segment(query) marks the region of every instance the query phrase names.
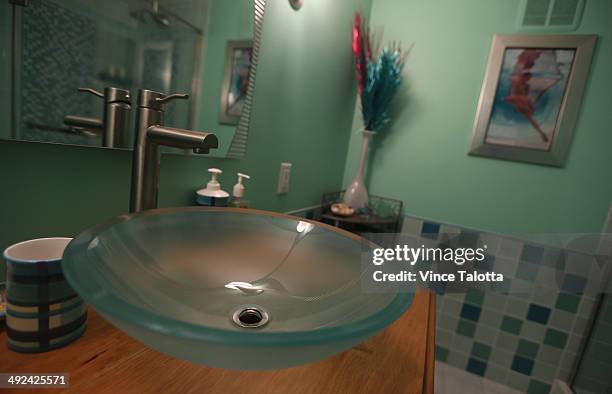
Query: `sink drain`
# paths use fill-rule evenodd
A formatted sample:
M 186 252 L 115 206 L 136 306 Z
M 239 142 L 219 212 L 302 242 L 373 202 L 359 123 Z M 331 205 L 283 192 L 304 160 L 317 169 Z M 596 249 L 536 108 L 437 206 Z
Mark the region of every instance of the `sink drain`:
M 264 325 L 268 322 L 269 318 L 268 314 L 263 308 L 256 306 L 250 306 L 246 307 L 242 307 L 238 309 L 233 313 L 232 318 L 233 322 L 237 325 L 244 328 L 253 328 L 260 327 Z

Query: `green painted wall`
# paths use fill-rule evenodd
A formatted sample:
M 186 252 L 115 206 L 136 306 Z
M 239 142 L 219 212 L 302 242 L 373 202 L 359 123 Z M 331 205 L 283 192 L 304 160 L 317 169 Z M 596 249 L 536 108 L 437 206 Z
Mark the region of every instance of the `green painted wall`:
M 387 135 L 375 137 L 377 146 L 371 153 L 369 177 L 370 193 L 403 199 L 406 214 L 492 231 L 507 233 L 525 233 L 600 232 L 612 197 L 612 184 L 610 174 L 612 167 L 612 113 L 609 108 L 612 101 L 612 23 L 612 2 L 608 0 L 587 0 L 582 25 L 578 33 L 597 33 L 600 37 L 566 167 L 558 168 L 468 156 L 473 121 L 493 33 L 516 34 L 515 21 L 519 0 L 440 0 L 432 1 L 410 0 L 380 0 L 373 3 L 371 26 L 384 26 L 384 39 L 416 44 L 406 63 L 406 97 L 399 100 L 393 126 Z M 349 183 L 355 170 L 361 136 L 353 133 L 345 170 L 344 185 Z M 357 110 L 353 130 L 361 126 Z
M 219 123 L 221 89 L 225 75 L 226 51 L 226 44 L 228 40 L 245 40 L 253 38 L 253 20 L 252 16 L 254 9 L 252 0 L 229 1 L 225 0 L 211 0 L 209 6 L 209 14 L 208 25 L 205 35 L 206 45 L 203 56 L 203 74 L 201 82 L 201 94 L 199 98 L 199 106 L 202 110 L 198 113 L 197 122 L 197 128 L 204 131 L 209 130 L 214 130 L 219 139 L 219 148 L 211 154 L 217 157 L 225 157 L 235 133 L 236 126 Z
M 339 189 L 341 183 L 354 105 L 354 79 L 351 71 L 350 26 L 353 13 L 357 8 L 369 9 L 368 0 L 337 0 L 330 4 L 327 0 L 309 0 L 299 12 L 293 11 L 286 0 L 270 0 L 266 11 L 260 67 L 258 71 L 252 127 L 249 139 L 248 158 L 242 161 L 189 156 L 162 156 L 160 207 L 192 204 L 195 190 L 204 186 L 208 180 L 207 167 L 217 166 L 225 170 L 220 183 L 229 191 L 235 182 L 235 172 L 239 170 L 251 175 L 253 180 L 247 181 L 247 195 L 253 207 L 281 211 L 317 204 L 322 192 Z M 4 190 L 0 194 L 0 250 L 14 242 L 36 237 L 63 235 L 71 236 L 100 221 L 126 212 L 128 206 L 131 162 L 131 152 L 46 144 L 2 141 L 0 145 L 0 178 Z M 293 162 L 290 194 L 281 196 L 275 195 L 280 161 Z

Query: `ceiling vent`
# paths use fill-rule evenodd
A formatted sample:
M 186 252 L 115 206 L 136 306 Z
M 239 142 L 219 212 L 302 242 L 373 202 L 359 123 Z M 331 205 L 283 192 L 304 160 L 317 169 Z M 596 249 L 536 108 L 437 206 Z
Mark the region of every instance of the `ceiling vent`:
M 584 7 L 586 0 L 522 0 L 517 24 L 519 30 L 543 31 L 547 30 L 562 31 L 570 31 L 575 30 L 579 27 Z

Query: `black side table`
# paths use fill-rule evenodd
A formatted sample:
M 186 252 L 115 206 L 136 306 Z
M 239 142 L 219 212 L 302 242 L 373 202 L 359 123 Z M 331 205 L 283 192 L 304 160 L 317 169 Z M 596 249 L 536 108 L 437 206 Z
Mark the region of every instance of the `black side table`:
M 366 213 L 356 213 L 347 217 L 335 215 L 331 211 L 331 204 L 343 201 L 344 191 L 327 193 L 322 196 L 322 212 L 320 217 L 320 221 L 324 222 L 357 234 L 368 233 L 395 233 L 401 231 L 401 215 L 403 203 L 399 200 L 392 199 L 376 196 L 369 196 L 369 199 Z

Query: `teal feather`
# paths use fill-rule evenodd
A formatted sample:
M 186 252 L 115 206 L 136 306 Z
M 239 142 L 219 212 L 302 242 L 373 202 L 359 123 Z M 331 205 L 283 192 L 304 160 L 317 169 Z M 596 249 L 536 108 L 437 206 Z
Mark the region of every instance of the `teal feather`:
M 380 131 L 389 121 L 388 112 L 392 101 L 402 84 L 402 73 L 403 64 L 401 52 L 397 50 L 391 51 L 386 48 L 382 50 L 380 56 L 368 65 L 367 77 L 361 93 L 361 101 L 363 122 L 366 129 L 376 131 Z

